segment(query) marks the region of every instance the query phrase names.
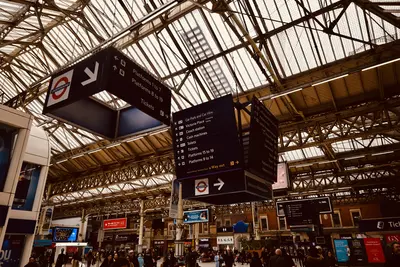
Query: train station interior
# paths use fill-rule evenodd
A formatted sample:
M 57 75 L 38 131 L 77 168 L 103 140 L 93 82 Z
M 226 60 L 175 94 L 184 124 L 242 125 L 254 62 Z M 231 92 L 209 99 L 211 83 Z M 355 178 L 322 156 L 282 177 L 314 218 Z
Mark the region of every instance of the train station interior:
M 33 0 L 0 0 L 0 246 L 0 267 L 7 267 L 123 267 L 198 267 L 231 267 L 230 256 L 239 267 L 249 262 L 255 267 L 400 266 L 400 2 L 394 0 Z M 289 265 L 277 265 L 275 259 L 289 259 Z M 116 253 L 120 259 L 106 261 Z M 309 265 L 312 258 L 320 265 Z M 127 255 L 128 263 L 121 261 Z

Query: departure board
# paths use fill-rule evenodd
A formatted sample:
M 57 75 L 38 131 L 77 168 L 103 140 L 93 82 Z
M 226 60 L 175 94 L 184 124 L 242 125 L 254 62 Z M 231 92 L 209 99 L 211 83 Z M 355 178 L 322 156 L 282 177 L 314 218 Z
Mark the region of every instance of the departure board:
M 238 138 L 232 95 L 228 95 L 181 111 L 173 114 L 173 133 L 174 153 L 176 165 L 176 171 L 177 179 L 184 179 L 223 172 L 242 168 L 242 154 Z
M 252 106 L 249 141 L 248 164 L 248 168 L 251 172 L 264 179 L 272 183 L 277 181 L 278 148 L 278 136 L 279 132 L 278 125 L 278 121 L 274 116 L 258 99 L 254 97 L 252 102 Z

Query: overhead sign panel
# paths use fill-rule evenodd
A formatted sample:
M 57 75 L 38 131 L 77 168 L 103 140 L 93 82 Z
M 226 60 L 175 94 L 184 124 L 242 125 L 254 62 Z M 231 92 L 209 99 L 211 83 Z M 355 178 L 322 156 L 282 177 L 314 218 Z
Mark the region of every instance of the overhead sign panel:
M 127 218 L 118 218 L 116 219 L 108 219 L 103 221 L 103 230 L 109 230 L 122 229 L 126 229 L 127 227 Z
M 248 170 L 262 178 L 267 180 L 273 183 L 277 181 L 278 146 L 278 136 L 279 132 L 278 125 L 278 121 L 274 116 L 257 98 L 253 98 L 252 103 L 251 121 L 250 125 Z
M 321 198 L 306 199 L 298 200 L 278 201 L 276 202 L 276 206 L 277 216 L 279 217 L 283 217 L 287 216 L 288 208 L 286 207 L 294 207 L 299 208 L 299 202 L 307 208 L 307 204 L 310 207 L 315 205 L 316 212 L 320 214 L 328 213 L 332 213 L 333 211 L 331 202 L 329 197 L 319 197 Z M 295 208 L 289 208 L 292 210 Z
M 183 218 L 183 222 L 188 224 L 193 223 L 207 223 L 209 220 L 209 210 L 207 209 L 202 209 L 200 210 L 184 211 Z
M 252 151 L 254 160 L 258 162 L 253 169 L 258 170 L 258 174 L 247 167 L 248 163 L 244 162 L 244 150 L 239 141 L 239 133 L 237 127 L 235 112 L 235 107 L 231 94 L 173 114 L 173 141 L 177 179 L 182 183 L 182 194 L 184 199 L 194 199 L 217 205 L 266 200 L 272 198 L 272 186 L 270 181 L 276 180 L 276 176 L 266 175 L 263 169 L 268 164 L 276 164 L 274 156 L 272 161 L 262 157 L 257 158 L 255 149 Z M 260 119 L 254 122 L 254 134 L 250 138 L 259 139 L 253 142 L 254 146 L 261 145 L 268 133 L 264 134 L 265 129 L 260 125 L 265 123 L 264 114 L 255 116 Z M 276 166 L 267 166 L 276 170 Z M 268 141 L 262 144 L 268 146 Z
M 368 219 L 364 219 L 359 221 L 359 231 L 362 232 L 370 232 L 391 231 L 399 231 L 400 229 L 400 217 L 396 217 L 392 218 L 386 218 Z
M 210 174 L 220 173 L 228 170 L 237 169 L 241 167 L 242 157 L 237 132 L 232 97 L 229 95 L 199 105 L 176 113 L 173 116 L 174 151 L 176 162 L 176 170 L 177 178 L 181 180 L 193 177 L 198 177 Z
M 111 46 L 54 75 L 50 82 L 43 113 L 74 125 L 109 139 L 115 139 L 162 125 L 170 125 L 171 92 L 165 85 L 118 50 Z M 106 91 L 131 105 L 118 110 L 113 106 L 96 99 L 92 96 L 102 91 Z

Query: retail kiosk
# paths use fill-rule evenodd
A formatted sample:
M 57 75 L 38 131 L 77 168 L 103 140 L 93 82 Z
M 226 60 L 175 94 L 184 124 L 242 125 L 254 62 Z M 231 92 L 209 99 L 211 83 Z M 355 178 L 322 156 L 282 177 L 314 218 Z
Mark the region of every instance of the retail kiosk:
M 46 181 L 50 159 L 50 143 L 47 135 L 43 130 L 32 125 L 33 117 L 25 113 L 0 105 L 0 244 L 2 244 L 0 263 L 1 267 L 17 267 L 27 265 L 32 250 L 36 225 L 41 208 L 41 202 Z

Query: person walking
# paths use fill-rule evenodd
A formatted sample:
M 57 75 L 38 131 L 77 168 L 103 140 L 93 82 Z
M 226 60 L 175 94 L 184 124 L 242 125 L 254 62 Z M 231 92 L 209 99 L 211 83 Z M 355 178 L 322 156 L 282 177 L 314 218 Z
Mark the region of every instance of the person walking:
M 234 264 L 234 257 L 231 249 L 228 249 L 227 253 L 224 257 L 225 266 L 228 267 L 232 267 Z
M 258 252 L 253 252 L 253 257 L 250 264 L 250 267 L 262 267 L 263 264 L 262 263 L 260 257 L 259 259 L 259 255 Z
M 216 252 L 218 253 L 214 256 L 215 267 L 222 267 L 222 263 L 221 265 L 220 262 L 222 258 L 220 254 L 220 252 Z
M 113 255 L 111 254 L 109 254 L 104 260 L 100 267 L 111 267 L 114 262 Z
M 64 253 L 64 249 L 61 249 L 61 253 L 59 254 L 57 258 L 55 267 L 61 267 L 66 264 L 67 260 L 67 256 Z
M 318 251 L 315 247 L 311 247 L 309 250 L 309 254 L 306 258 L 305 263 L 305 267 L 323 267 L 323 258 L 322 258 L 318 255 Z
M 30 257 L 29 260 L 28 264 L 27 264 L 23 267 L 39 267 L 39 266 L 36 261 L 34 257 Z
M 138 259 L 138 267 L 144 267 L 144 259 L 142 255 L 143 254 L 139 254 Z
M 385 265 L 385 267 L 399 267 L 400 265 L 400 243 L 396 242 L 394 242 L 391 246 L 391 248 L 392 250 L 390 255 L 389 256 Z
M 337 264 L 336 258 L 335 257 L 332 252 L 333 251 L 328 251 L 327 255 L 324 260 L 324 267 L 335 267 Z

